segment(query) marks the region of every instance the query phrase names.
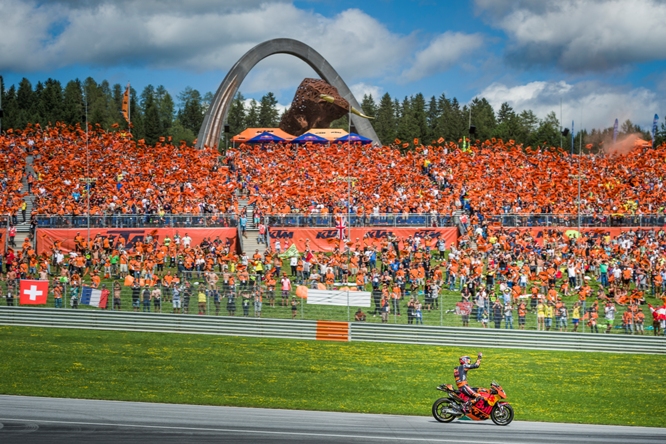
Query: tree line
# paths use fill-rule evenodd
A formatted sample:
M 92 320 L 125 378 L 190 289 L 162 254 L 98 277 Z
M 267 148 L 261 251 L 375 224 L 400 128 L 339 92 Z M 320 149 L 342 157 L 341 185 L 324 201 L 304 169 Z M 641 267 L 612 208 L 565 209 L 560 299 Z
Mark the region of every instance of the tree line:
M 527 146 L 561 146 L 566 151 L 571 151 L 571 135 L 562 136 L 562 127 L 554 111 L 541 120 L 531 110 L 517 111 L 505 102 L 496 111 L 485 98 L 475 98 L 468 104 L 461 104 L 455 97 L 433 96 L 428 100 L 420 93 L 399 100 L 385 93 L 377 104 L 371 95 L 365 95 L 361 103 L 362 111 L 373 118 L 371 122 L 382 143 L 388 145 L 398 139 L 407 143 L 417 138 L 421 143 L 428 144 L 442 137 L 448 141 L 457 141 L 463 137 L 482 140 L 498 138 Z M 12 85 L 6 88 L 0 75 L 0 89 L 4 114 L 2 128 L 24 128 L 29 122 L 44 125 L 60 121 L 72 125 L 89 123 L 110 130 L 116 122 L 122 130 L 128 130 L 128 125 L 121 113 L 124 86 L 103 80 L 100 84 L 90 77 L 82 81 L 75 79 L 63 86 L 58 80 L 48 79 L 33 86 L 28 79 L 22 79 L 18 86 Z M 190 143 L 195 139 L 213 97 L 211 92 L 202 93 L 188 86 L 174 99 L 164 86 L 147 85 L 139 95 L 134 88 L 130 89 L 130 114 L 133 135 L 151 144 L 163 136 L 170 136 L 176 141 L 184 140 Z M 248 100 L 238 91 L 231 104 L 226 124 L 229 130 L 224 136 L 232 136 L 250 127 L 277 127 L 281 118 L 275 95 L 270 91 L 259 100 Z M 600 129 L 584 130 L 576 132 L 574 152 L 578 150 L 580 141 L 597 149 L 612 136 L 613 127 Z M 650 130 L 644 130 L 628 120 L 621 124 L 620 134 L 640 133 L 644 139 L 650 140 Z M 666 141 L 666 116 L 658 129 L 657 144 Z M 347 130 L 349 122 L 346 115 L 330 125 Z

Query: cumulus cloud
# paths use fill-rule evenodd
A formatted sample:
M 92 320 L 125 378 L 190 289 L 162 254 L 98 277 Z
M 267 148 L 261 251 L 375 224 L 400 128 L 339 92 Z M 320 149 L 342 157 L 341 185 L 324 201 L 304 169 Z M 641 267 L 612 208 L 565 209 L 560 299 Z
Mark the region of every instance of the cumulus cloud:
M 402 79 L 409 81 L 413 81 L 439 73 L 450 69 L 463 57 L 482 45 L 483 41 L 483 37 L 478 34 L 465 34 L 457 32 L 446 32 L 436 37 L 427 47 L 416 54 L 413 66 L 402 73 Z
M 571 73 L 597 72 L 626 67 L 633 63 L 647 62 L 666 58 L 666 29 L 663 25 L 666 21 L 666 2 L 662 0 L 565 0 L 554 2 L 535 0 L 476 0 L 477 10 L 491 25 L 501 29 L 509 36 L 510 41 L 506 51 L 506 58 L 512 65 L 524 68 L 534 66 L 557 66 Z
M 20 0 L 0 0 L 0 9 L 3 13 L 3 26 L 0 30 L 0 70 L 19 72 L 54 69 L 77 64 L 106 67 L 120 64 L 156 68 L 178 68 L 198 72 L 229 69 L 244 53 L 260 42 L 278 37 L 288 37 L 306 42 L 325 57 L 344 78 L 360 78 L 385 75 L 412 53 L 416 40 L 413 35 L 403 35 L 390 32 L 385 25 L 358 9 L 348 9 L 332 17 L 326 17 L 311 11 L 299 9 L 290 2 L 229 1 L 197 0 L 193 2 L 161 1 L 62 0 L 48 3 Z M 287 63 L 278 61 L 264 65 L 269 68 L 282 68 Z M 297 65 L 293 58 L 289 58 L 288 64 Z M 301 73 L 309 69 L 298 68 Z
M 373 100 L 378 104 L 383 93 L 383 89 L 379 86 L 369 84 L 361 82 L 353 85 L 349 87 L 357 101 L 361 103 L 365 95 L 372 96 Z
M 614 119 L 618 118 L 620 122 L 629 119 L 646 128 L 651 124 L 651 117 L 656 109 L 664 109 L 666 102 L 653 92 L 643 88 L 625 88 L 601 84 L 597 82 L 583 82 L 572 84 L 563 81 L 553 82 L 537 81 L 522 85 L 509 86 L 495 82 L 478 95 L 487 99 L 495 109 L 499 109 L 502 103 L 507 102 L 518 112 L 531 109 L 538 117 L 543 118 L 549 113 L 554 111 L 559 119 L 560 113 L 560 100 L 562 100 L 563 126 L 568 128 L 573 119 L 576 123 L 576 128 L 580 129 L 581 119 L 584 128 L 607 128 L 613 125 Z

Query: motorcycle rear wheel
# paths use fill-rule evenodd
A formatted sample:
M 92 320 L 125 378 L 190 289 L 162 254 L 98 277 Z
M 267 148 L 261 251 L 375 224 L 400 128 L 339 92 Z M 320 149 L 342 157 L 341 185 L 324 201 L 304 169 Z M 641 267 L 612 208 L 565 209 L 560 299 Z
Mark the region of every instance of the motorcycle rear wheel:
M 432 408 L 432 412 L 433 416 L 438 422 L 447 423 L 453 421 L 456 417 L 456 415 L 449 413 L 445 412 L 445 410 L 453 408 L 457 409 L 459 408 L 455 402 L 449 398 L 441 398 L 434 402 Z
M 505 426 L 512 422 L 514 418 L 514 411 L 511 405 L 505 402 L 502 406 L 496 404 L 491 412 L 490 416 L 492 420 L 496 425 Z

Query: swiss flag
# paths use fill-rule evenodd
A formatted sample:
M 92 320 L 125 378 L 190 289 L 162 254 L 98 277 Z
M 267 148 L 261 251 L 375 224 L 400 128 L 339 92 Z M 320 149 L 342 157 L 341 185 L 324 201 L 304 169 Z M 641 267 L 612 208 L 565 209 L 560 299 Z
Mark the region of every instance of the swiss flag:
M 20 280 L 20 304 L 23 305 L 34 304 L 34 305 L 47 303 L 49 281 L 45 280 Z

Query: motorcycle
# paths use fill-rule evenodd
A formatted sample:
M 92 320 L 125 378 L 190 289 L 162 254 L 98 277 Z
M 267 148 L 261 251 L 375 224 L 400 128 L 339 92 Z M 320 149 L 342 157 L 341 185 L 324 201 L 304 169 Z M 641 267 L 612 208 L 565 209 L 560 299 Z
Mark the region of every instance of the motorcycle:
M 440 422 L 447 423 L 452 421 L 457 418 L 465 416 L 472 420 L 479 421 L 487 420 L 489 417 L 496 425 L 505 426 L 512 422 L 514 415 L 514 411 L 511 405 L 505 401 L 506 394 L 500 385 L 492 381 L 490 389 L 482 388 L 472 388 L 479 394 L 479 399 L 469 407 L 469 411 L 464 411 L 464 404 L 471 399 L 471 398 L 450 384 L 441 385 L 436 388 L 444 392 L 448 395 L 435 401 L 432 407 L 432 413 L 435 419 Z

